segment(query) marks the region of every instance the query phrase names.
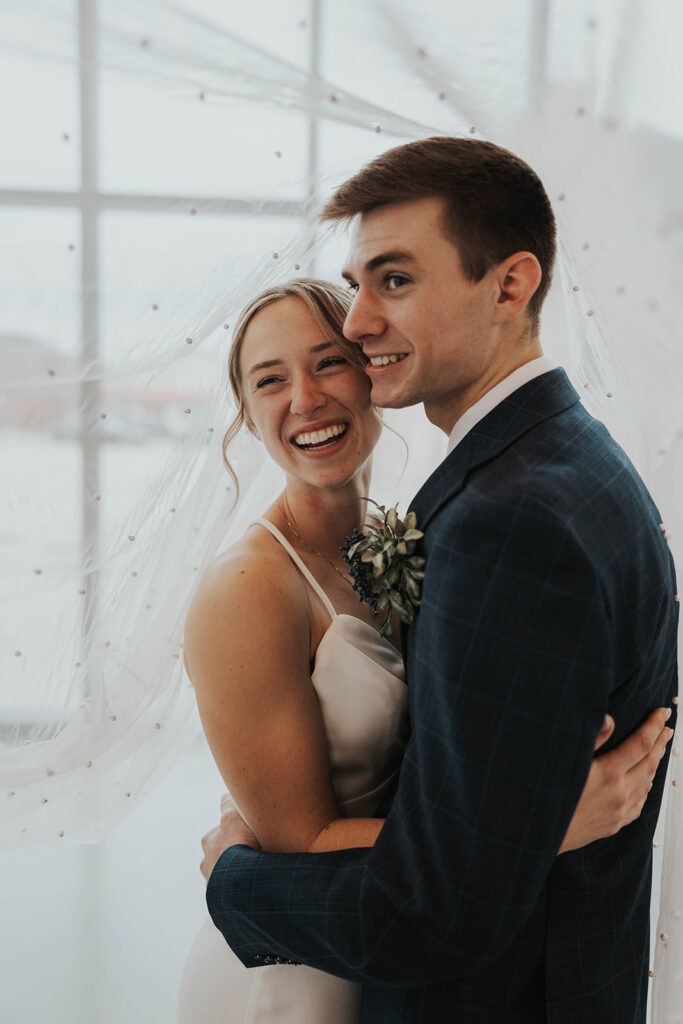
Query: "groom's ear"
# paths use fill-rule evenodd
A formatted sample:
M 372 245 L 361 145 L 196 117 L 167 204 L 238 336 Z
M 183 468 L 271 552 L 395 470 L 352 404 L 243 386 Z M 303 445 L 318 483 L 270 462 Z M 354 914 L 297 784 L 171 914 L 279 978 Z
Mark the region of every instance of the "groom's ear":
M 496 266 L 492 272 L 496 283 L 497 296 L 493 319 L 493 323 L 504 324 L 518 317 L 526 308 L 531 298 L 541 284 L 542 272 L 538 259 L 531 252 L 517 252 Z

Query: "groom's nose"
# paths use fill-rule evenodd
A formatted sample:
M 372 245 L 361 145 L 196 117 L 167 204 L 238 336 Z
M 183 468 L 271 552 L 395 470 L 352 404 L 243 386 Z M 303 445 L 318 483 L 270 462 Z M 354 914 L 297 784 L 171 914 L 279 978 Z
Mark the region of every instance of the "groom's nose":
M 362 345 L 363 341 L 379 337 L 383 334 L 386 328 L 386 320 L 382 313 L 379 300 L 372 292 L 359 289 L 355 297 L 344 322 L 343 329 L 344 336 L 351 341 Z

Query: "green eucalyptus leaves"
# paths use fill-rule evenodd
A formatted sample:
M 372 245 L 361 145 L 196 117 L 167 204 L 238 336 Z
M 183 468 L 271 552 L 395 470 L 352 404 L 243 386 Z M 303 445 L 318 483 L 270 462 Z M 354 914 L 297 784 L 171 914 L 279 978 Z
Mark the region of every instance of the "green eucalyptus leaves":
M 399 518 L 396 505 L 388 509 L 369 498 L 365 498 L 378 509 L 381 515 L 371 514 L 370 521 L 354 531 L 351 537 L 346 538 L 341 549 L 344 559 L 350 567 L 354 590 L 359 594 L 359 600 L 369 603 L 375 612 L 386 609 L 387 614 L 379 633 L 385 637 L 392 634 L 391 614 L 394 610 L 402 622 L 411 623 L 420 602 L 421 582 L 424 577 L 425 558 L 414 553 L 417 541 L 424 535 L 417 527 L 415 512 L 409 512 L 403 521 Z

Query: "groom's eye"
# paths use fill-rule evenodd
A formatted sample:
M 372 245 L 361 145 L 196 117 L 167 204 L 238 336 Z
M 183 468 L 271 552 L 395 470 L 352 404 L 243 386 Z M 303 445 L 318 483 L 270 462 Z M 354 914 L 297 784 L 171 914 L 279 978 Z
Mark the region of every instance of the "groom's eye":
M 408 283 L 408 279 L 404 276 L 399 274 L 388 274 L 385 278 L 385 283 L 390 290 L 396 290 L 402 287 L 403 285 Z

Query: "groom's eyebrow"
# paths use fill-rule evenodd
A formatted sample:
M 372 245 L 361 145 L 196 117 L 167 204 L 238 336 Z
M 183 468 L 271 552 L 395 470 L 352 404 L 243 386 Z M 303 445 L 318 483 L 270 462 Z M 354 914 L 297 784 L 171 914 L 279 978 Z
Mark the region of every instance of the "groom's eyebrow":
M 248 376 L 260 370 L 283 364 L 283 359 L 272 359 L 255 364 L 248 370 Z M 331 341 L 325 341 L 310 348 L 309 353 L 313 354 L 335 347 L 335 342 Z
M 409 252 L 405 250 L 395 249 L 380 253 L 373 257 L 365 263 L 363 270 L 367 273 L 372 273 L 383 265 L 390 263 L 415 263 L 415 257 Z M 355 280 L 349 270 L 343 269 L 341 275 L 344 279 L 351 282 Z

